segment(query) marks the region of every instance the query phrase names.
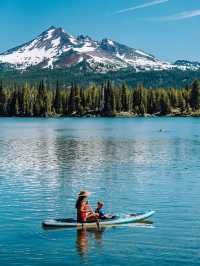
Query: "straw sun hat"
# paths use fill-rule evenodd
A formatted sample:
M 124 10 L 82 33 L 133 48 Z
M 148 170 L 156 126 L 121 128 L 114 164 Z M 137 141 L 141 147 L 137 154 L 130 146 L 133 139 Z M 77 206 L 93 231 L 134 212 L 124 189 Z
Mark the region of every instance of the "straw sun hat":
M 80 191 L 78 195 L 80 197 L 81 196 L 88 197 L 91 193 L 88 191 Z

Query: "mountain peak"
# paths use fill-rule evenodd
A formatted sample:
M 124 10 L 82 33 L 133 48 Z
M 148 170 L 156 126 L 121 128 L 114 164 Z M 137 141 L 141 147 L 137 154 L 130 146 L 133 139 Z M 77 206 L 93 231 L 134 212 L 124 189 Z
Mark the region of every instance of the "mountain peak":
M 44 35 L 51 31 L 53 31 L 57 29 L 56 27 L 52 26 L 50 26 L 50 27 L 43 31 L 40 35 Z
M 92 41 L 92 38 L 90 36 L 81 34 L 81 35 L 78 36 L 77 39 L 83 41 Z
M 170 69 L 175 66 L 161 61 L 153 56 L 140 50 L 132 48 L 114 41 L 109 38 L 105 38 L 100 41 L 96 41 L 86 35 L 80 35 L 76 37 L 66 32 L 60 27 L 50 26 L 47 30 L 43 32 L 31 41 L 0 54 L 0 63 L 8 63 L 13 67 L 19 69 L 27 69 L 30 67 L 36 66 L 39 68 L 69 68 L 76 65 L 82 69 L 84 63 L 90 71 L 99 72 L 115 71 L 124 68 L 132 68 L 137 71 L 142 70 L 157 70 Z
M 46 30 L 48 31 L 49 30 L 56 29 L 56 27 L 52 25 L 53 26 L 51 26 Z
M 115 46 L 115 44 L 113 40 L 106 38 L 102 39 L 102 42 L 101 43 L 105 45 L 114 46 Z

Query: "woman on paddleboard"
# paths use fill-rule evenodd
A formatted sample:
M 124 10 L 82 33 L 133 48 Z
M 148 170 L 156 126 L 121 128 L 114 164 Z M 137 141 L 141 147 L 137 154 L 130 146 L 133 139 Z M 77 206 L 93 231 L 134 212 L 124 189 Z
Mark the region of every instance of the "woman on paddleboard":
M 80 191 L 78 195 L 78 199 L 77 199 L 75 207 L 76 207 L 77 211 L 77 221 L 83 223 L 87 222 L 88 221 L 92 222 L 97 220 L 99 215 L 94 213 L 88 202 L 88 196 L 91 194 L 87 191 Z

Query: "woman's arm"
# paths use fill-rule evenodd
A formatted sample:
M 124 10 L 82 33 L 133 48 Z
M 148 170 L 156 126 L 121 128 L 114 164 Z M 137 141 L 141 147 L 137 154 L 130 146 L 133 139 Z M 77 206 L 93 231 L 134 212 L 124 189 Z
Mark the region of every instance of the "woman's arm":
M 82 201 L 80 208 L 80 211 L 85 212 L 83 211 L 88 211 L 88 203 L 86 201 Z

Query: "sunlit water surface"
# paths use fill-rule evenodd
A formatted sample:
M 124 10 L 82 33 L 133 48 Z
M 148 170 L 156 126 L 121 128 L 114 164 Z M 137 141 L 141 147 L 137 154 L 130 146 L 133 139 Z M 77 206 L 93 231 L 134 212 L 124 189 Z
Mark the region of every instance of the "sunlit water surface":
M 1 118 L 0 123 L 0 261 L 1 266 L 18 265 L 22 266 L 43 265 L 111 265 L 169 266 L 197 266 L 200 262 L 200 120 L 193 118 L 178 118 L 100 119 L 13 119 Z M 153 225 L 127 226 L 107 229 L 101 232 L 96 230 L 84 231 L 78 231 L 74 229 L 52 230 L 43 230 L 41 223 L 45 218 L 66 217 L 76 216 L 74 207 L 76 195 L 81 188 L 85 188 L 93 192 L 89 202 L 95 207 L 96 201 L 102 198 L 105 202 L 105 207 L 107 211 L 116 213 L 123 212 L 127 213 L 152 209 L 158 211 L 152 219 Z

